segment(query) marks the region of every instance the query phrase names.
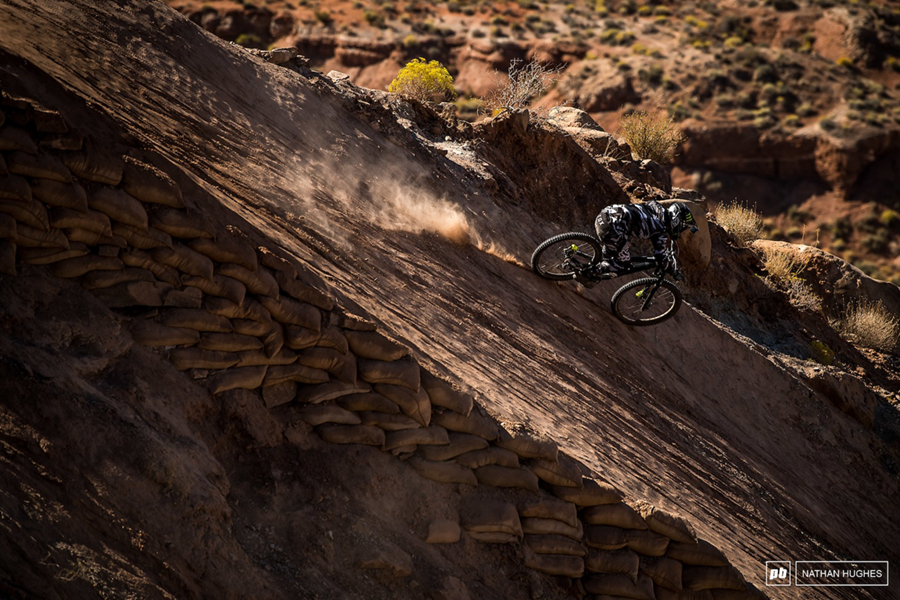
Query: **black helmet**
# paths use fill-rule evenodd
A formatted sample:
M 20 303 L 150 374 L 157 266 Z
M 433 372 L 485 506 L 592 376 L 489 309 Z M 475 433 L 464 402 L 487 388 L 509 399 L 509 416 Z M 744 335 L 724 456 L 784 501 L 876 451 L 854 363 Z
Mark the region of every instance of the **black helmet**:
M 695 233 L 698 229 L 692 213 L 685 202 L 675 202 L 666 208 L 666 224 L 668 231 L 673 237 L 677 237 L 686 229 L 690 228 L 691 233 Z

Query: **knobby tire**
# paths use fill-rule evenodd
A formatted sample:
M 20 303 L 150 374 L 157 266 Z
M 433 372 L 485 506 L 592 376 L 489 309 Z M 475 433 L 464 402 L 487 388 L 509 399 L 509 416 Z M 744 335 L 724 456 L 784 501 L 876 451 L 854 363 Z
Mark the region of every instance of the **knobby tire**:
M 628 293 L 642 287 L 656 283 L 656 278 L 649 277 L 635 280 L 625 285 L 615 292 L 611 300 L 611 308 L 613 313 L 620 321 L 633 326 L 644 326 L 657 324 L 674 316 L 681 306 L 683 298 L 679 288 L 673 283 L 667 280 L 662 280 L 652 302 L 666 301 L 667 307 L 664 313 L 650 318 L 635 318 L 626 312 L 626 302 L 631 299 Z M 667 300 L 656 296 L 665 289 L 673 296 Z

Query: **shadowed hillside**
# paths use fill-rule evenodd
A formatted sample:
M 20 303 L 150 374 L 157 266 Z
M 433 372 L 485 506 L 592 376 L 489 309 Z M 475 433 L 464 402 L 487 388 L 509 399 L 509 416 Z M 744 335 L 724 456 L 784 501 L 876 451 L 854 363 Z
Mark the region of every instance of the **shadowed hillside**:
M 802 589 L 764 587 L 767 560 L 897 560 L 897 358 L 863 351 L 839 338 L 822 315 L 801 311 L 761 282 L 761 260 L 713 225 L 702 233 L 713 258 L 690 246 L 687 304 L 673 320 L 651 329 L 627 328 L 606 307 L 612 284 L 588 290 L 541 280 L 524 266 L 535 244 L 555 232 L 587 228 L 595 211 L 612 202 L 667 196 L 649 164 L 597 160 L 572 133 L 517 112 L 474 126 L 317 72 L 294 59 L 280 66 L 214 37 L 161 3 L 137 0 L 105 6 L 86 1 L 6 0 L 0 6 L 5 196 L 20 203 L 4 240 L 5 275 L 0 279 L 3 476 L 0 588 L 9 597 L 565 598 L 623 592 L 661 600 L 674 597 L 751 598 L 803 598 Z M 435 455 L 459 433 L 492 455 L 467 466 Z M 620 551 L 635 560 L 633 578 L 617 571 L 583 570 L 595 552 Z M 891 598 L 892 588 L 823 588 L 822 598 Z M 808 361 L 811 339 L 823 339 L 840 354 L 841 366 L 826 367 Z M 584 520 L 608 503 L 628 513 L 632 527 Z M 534 553 L 535 537 L 556 535 L 567 552 Z M 46 193 L 47 179 L 80 190 L 64 197 Z M 377 353 L 360 342 L 377 327 Z M 597 541 L 611 530 L 630 532 L 618 541 Z M 705 559 L 686 558 L 685 548 L 706 550 Z M 541 530 L 544 521 L 565 522 L 567 529 Z M 683 572 L 673 584 L 662 565 Z

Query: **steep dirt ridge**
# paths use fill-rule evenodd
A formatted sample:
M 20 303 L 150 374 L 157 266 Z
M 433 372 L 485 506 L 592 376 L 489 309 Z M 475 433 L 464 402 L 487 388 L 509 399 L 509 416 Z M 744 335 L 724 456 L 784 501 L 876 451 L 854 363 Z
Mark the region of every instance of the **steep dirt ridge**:
M 687 307 L 670 326 L 635 332 L 616 322 L 590 298 L 542 281 L 497 254 L 521 259 L 552 227 L 504 195 L 489 196 L 477 175 L 421 151 L 411 154 L 409 139 L 390 139 L 342 109 L 340 97 L 318 91 L 297 74 L 260 61 L 211 38 L 162 5 L 135 2 L 108 12 L 86 4 L 17 2 L 4 5 L 2 47 L 9 78 L 87 132 L 91 143 L 113 143 L 119 126 L 131 136 L 132 155 L 166 169 L 217 230 L 235 223 L 257 244 L 279 244 L 301 264 L 308 282 L 324 289 L 306 270 L 323 277 L 338 303 L 369 317 L 411 349 L 419 364 L 458 383 L 510 429 L 515 422 L 558 441 L 561 450 L 628 494 L 689 518 L 701 536 L 718 545 L 751 583 L 760 584 L 764 560 L 872 556 L 891 559 L 898 526 L 889 519 L 898 482 L 879 464 L 876 435 L 814 394 L 780 359 Z M 440 504 L 416 514 L 420 522 L 444 513 L 472 493 L 463 486 L 443 506 L 440 485 L 403 497 L 415 476 L 387 463 L 380 453 L 333 450 L 306 434 L 296 406 L 263 417 L 258 396 L 224 390 L 237 380 L 219 376 L 207 385 L 227 393 L 222 405 L 112 330 L 91 352 L 68 343 L 56 357 L 39 351 L 69 340 L 102 338 L 104 316 L 120 324 L 98 301 L 27 266 L 24 286 L 5 280 L 4 306 L 22 305 L 8 319 L 4 367 L 12 390 L 7 432 L 34 457 L 47 452 L 40 436 L 67 436 L 63 422 L 86 420 L 68 405 L 60 374 L 39 368 L 61 360 L 61 373 L 76 359 L 85 361 L 74 380 L 99 377 L 110 388 L 90 405 L 115 415 L 125 393 L 147 422 L 150 398 L 166 403 L 175 424 L 151 424 L 187 445 L 185 438 L 197 438 L 196 476 L 181 474 L 181 459 L 145 465 L 124 432 L 110 454 L 134 455 L 132 468 L 163 488 L 197 532 L 208 528 L 214 549 L 167 542 L 149 552 L 183 570 L 162 577 L 159 558 L 144 563 L 138 579 L 175 595 L 287 593 L 300 576 L 273 575 L 250 541 L 265 522 L 297 550 L 309 534 L 305 522 L 334 523 L 349 514 L 337 505 L 304 522 L 303 504 L 293 501 L 289 528 L 252 488 L 254 466 L 274 479 L 273 499 L 291 498 L 277 483 L 317 489 L 315 467 L 296 467 L 300 483 L 272 469 L 328 455 L 321 468 L 368 516 L 386 491 L 395 517 L 409 501 Z M 308 559 L 315 594 L 351 590 L 368 598 L 398 585 L 390 578 L 374 593 L 363 576 L 349 574 L 358 561 L 334 557 L 348 571 L 328 577 L 327 565 Z M 402 579 L 406 562 L 395 550 L 417 543 L 406 535 L 373 560 Z M 395 486 L 368 481 L 365 501 L 354 499 L 353 476 L 362 477 L 370 465 Z M 53 398 L 54 426 L 41 435 L 45 414 L 24 402 L 31 395 Z M 480 565 L 485 594 L 468 587 L 472 596 L 499 595 L 505 578 Z M 297 294 L 331 315 L 330 301 L 303 286 L 276 281 L 282 290 L 301 289 Z M 268 374 L 265 368 L 242 372 L 238 385 L 255 388 Z M 266 283 L 234 269 L 248 291 L 266 297 Z M 54 333 L 54 320 L 95 314 L 96 318 Z M 420 585 L 443 585 L 449 598 L 461 580 L 419 577 Z M 374 526 L 361 517 L 353 520 L 355 549 Z M 178 489 L 184 481 L 210 480 L 213 490 Z M 63 574 L 84 586 L 92 578 L 68 565 Z M 81 306 L 35 310 L 62 296 Z M 479 562 L 470 556 L 453 563 L 459 577 Z M 90 471 L 99 457 L 86 450 L 75 463 Z M 33 565 L 37 552 L 16 541 L 17 554 Z M 27 591 L 39 583 L 7 574 L 10 584 Z M 130 516 L 154 505 L 135 494 Z M 192 307 L 202 296 L 185 291 L 176 301 Z M 122 389 L 136 379 L 149 383 L 133 396 Z M 502 569 L 522 562 L 497 550 Z M 140 301 L 171 290 L 154 283 Z M 447 572 L 448 550 L 431 562 Z M 345 332 L 361 326 L 339 319 L 333 324 Z M 397 593 L 417 598 L 424 593 L 402 585 Z M 311 503 L 332 491 L 303 491 Z M 172 457 L 171 443 L 161 439 L 158 452 Z M 120 294 L 100 295 L 107 305 L 119 303 Z M 28 341 L 37 348 L 17 355 L 17 345 Z M 359 463 L 339 474 L 340 458 Z M 179 392 L 160 398 L 157 383 Z M 386 517 L 378 529 L 398 535 Z M 100 23 L 104 35 L 88 35 Z M 123 374 L 107 366 L 128 365 Z M 239 442 L 250 439 L 245 457 Z M 210 463 L 203 444 L 217 456 Z M 102 355 L 96 365 L 84 356 Z

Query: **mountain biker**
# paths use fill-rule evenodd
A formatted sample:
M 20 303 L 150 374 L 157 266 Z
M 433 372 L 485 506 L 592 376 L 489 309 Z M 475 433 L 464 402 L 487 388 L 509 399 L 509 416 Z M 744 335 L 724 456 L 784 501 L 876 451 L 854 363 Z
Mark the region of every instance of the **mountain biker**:
M 660 267 L 677 280 L 684 278 L 666 247 L 667 235 L 675 241 L 685 229 L 690 229 L 693 234 L 698 228 L 691 212 L 684 202 L 676 202 L 665 208 L 654 200 L 640 204 L 621 204 L 608 206 L 601 211 L 595 221 L 596 234 L 603 245 L 603 259 L 594 269 L 595 274 L 616 273 L 629 267 L 631 260 L 629 245 L 629 238 L 633 236 L 650 239 L 653 247 L 653 255 Z M 588 274 L 586 285 L 591 288 L 598 282 Z

